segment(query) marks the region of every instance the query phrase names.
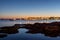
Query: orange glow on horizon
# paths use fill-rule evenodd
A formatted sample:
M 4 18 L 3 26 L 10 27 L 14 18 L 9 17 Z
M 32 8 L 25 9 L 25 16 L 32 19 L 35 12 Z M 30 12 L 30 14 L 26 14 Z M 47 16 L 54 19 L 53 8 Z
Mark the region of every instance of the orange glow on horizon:
M 0 16 L 0 18 L 22 18 L 33 17 L 60 17 L 60 16 Z

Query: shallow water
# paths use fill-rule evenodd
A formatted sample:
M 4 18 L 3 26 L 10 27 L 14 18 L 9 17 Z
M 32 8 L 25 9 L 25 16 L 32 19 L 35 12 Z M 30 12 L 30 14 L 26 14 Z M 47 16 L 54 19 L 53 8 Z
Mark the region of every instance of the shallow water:
M 0 35 L 0 40 L 60 40 L 60 36 L 54 37 L 45 36 L 45 34 L 37 33 L 31 34 L 33 33 L 25 33 L 29 31 L 29 29 L 21 28 L 17 29 L 17 32 L 15 33 L 9 33 L 11 34 L 5 33 L 4 34 L 2 33 L 0 33 L 1 35 L 2 34 L 2 36 Z M 40 20 L 36 21 L 38 20 L 32 21 L 24 21 L 20 20 L 18 21 L 0 21 L 0 27 L 7 26 L 13 26 L 15 24 L 22 24 L 29 23 L 42 22 L 53 22 L 58 20 L 53 20 L 45 21 L 47 20 L 43 21 Z M 60 21 L 59 19 L 58 21 Z
M 8 36 L 1 37 L 0 40 L 60 40 L 60 37 L 51 37 L 45 36 L 45 35 L 40 33 L 34 34 L 26 33 L 28 30 L 29 29 L 21 28 L 17 30 L 19 31 L 19 32 L 15 34 L 5 34 Z

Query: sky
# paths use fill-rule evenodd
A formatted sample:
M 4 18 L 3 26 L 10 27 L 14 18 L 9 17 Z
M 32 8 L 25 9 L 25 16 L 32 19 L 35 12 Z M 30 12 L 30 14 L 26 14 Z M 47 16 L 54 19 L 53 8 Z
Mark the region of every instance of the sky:
M 3 18 L 8 17 L 8 18 L 11 17 L 27 17 L 32 16 L 36 17 L 43 16 L 60 16 L 60 0 L 0 0 L 0 18 L 3 17 Z

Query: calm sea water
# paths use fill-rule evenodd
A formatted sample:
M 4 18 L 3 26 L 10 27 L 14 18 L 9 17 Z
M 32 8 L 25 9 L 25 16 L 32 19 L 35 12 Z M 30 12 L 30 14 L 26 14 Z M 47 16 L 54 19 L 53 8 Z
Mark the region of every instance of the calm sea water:
M 32 20 L 28 21 L 30 20 L 23 20 L 11 21 L 4 21 L 0 20 L 0 27 L 7 26 L 13 26 L 15 24 L 28 24 L 28 23 L 32 24 L 37 22 L 40 23 L 46 23 L 44 22 L 48 23 L 53 22 L 57 22 L 55 21 L 59 22 L 60 20 L 36 20 L 30 21 Z
M 58 37 L 53 37 L 45 36 L 44 34 L 38 33 L 36 34 L 26 33 L 28 30 L 29 29 L 21 28 L 17 30 L 19 31 L 16 33 L 10 34 L 6 34 L 6 32 L 4 36 L 3 34 L 3 37 L 0 37 L 0 40 L 60 40 L 60 39 L 59 35 Z M 0 21 L 0 27 L 9 26 L 13 26 L 15 24 L 23 24 L 32 23 L 32 24 L 36 22 L 43 23 L 43 22 L 47 22 L 48 23 L 49 22 L 60 21 L 60 20 L 42 20 L 44 21 L 40 20 L 30 21 L 26 20 L 28 21 L 21 20 L 17 20 L 19 21 Z M 1 32 L 0 35 L 1 36 Z

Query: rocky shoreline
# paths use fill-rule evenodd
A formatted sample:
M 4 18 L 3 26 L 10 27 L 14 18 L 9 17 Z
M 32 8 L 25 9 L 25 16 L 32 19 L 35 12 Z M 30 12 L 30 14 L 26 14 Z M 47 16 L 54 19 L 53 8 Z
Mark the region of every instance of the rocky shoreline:
M 51 23 L 40 23 L 28 24 L 16 24 L 12 26 L 8 26 L 0 27 L 0 33 L 4 33 L 11 34 L 18 33 L 18 29 L 21 28 L 25 28 L 30 30 L 25 33 L 31 33 L 32 34 L 37 33 L 41 33 L 46 35 L 47 36 L 53 37 L 58 36 L 60 35 L 60 22 L 53 22 Z

